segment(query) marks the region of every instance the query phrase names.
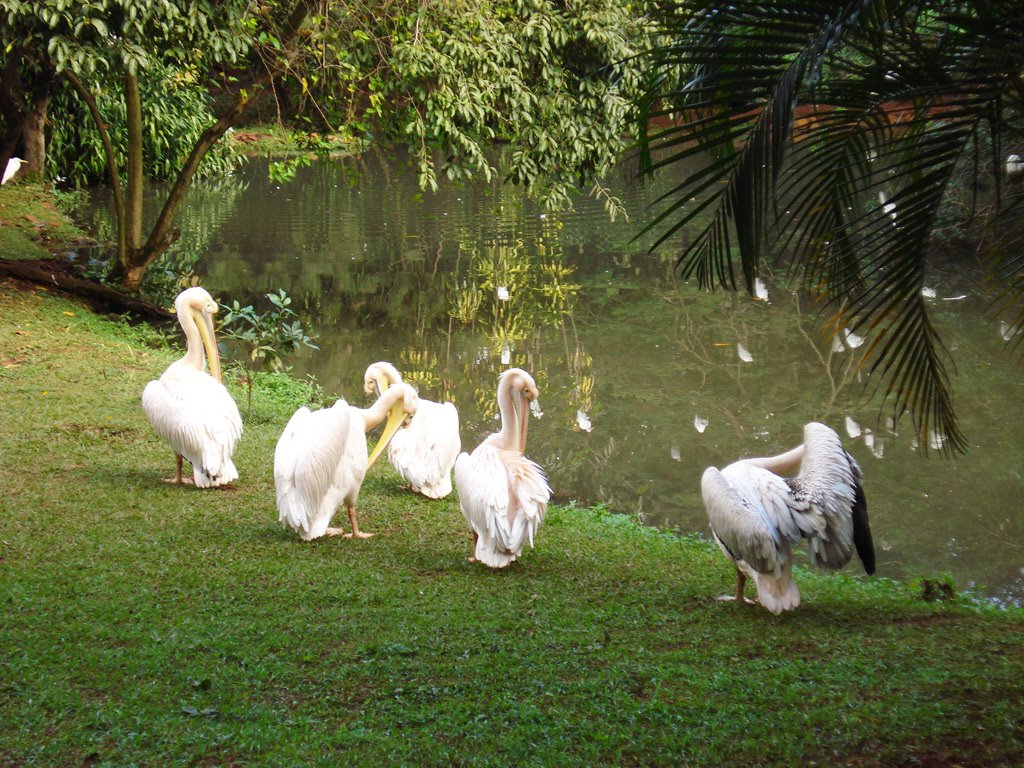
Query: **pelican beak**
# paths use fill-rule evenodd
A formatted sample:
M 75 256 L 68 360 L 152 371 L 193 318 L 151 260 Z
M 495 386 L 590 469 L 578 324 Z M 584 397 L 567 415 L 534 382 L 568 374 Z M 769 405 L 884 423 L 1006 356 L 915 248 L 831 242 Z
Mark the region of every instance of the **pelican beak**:
M 371 394 L 375 392 L 378 398 L 382 393 L 389 388 L 389 380 L 383 374 L 375 373 L 372 377 L 372 379 L 367 382 L 365 387 L 367 394 Z
M 192 309 L 194 319 L 200 333 L 211 375 L 216 381 L 221 382 L 221 370 L 219 352 L 213 327 L 212 312 L 208 312 L 198 308 Z
M 519 423 L 519 452 L 525 454 L 527 435 L 528 422 L 530 411 L 527 403 L 528 397 L 520 394 L 518 400 L 517 408 Z
M 403 424 L 406 418 L 406 413 L 403 399 L 398 399 L 391 409 L 381 437 L 378 441 L 373 450 L 369 456 L 367 464 L 367 471 L 373 465 L 390 442 L 394 435 Z M 386 388 L 386 382 L 382 385 Z M 380 381 L 377 386 L 381 386 Z

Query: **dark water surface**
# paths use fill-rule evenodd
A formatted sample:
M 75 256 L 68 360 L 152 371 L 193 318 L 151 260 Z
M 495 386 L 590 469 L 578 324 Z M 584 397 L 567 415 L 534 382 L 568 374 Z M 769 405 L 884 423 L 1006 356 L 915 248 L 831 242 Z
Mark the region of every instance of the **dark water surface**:
M 706 465 L 722 466 L 741 456 L 775 454 L 800 442 L 802 423 L 820 419 L 836 429 L 862 466 L 881 575 L 904 579 L 950 574 L 959 585 L 1004 603 L 1024 600 L 1024 451 L 1021 365 L 1006 349 L 999 321 L 987 320 L 979 292 L 952 272 L 929 281 L 935 323 L 956 359 L 955 401 L 971 450 L 954 461 L 923 453 L 904 423 L 888 426 L 877 401 L 866 402 L 856 366 L 864 347 L 834 351 L 811 301 L 767 279 L 768 300 L 701 291 L 681 281 L 672 266 L 685 233 L 649 255 L 649 241 L 634 240 L 648 203 L 670 179 L 648 186 L 614 184 L 632 219 L 610 221 L 600 200 L 581 196 L 573 213 L 547 213 L 516 189 L 482 182 L 421 194 L 412 173 L 400 163 L 372 157 L 358 169 L 324 162 L 300 170 L 295 182 L 282 186 L 268 181 L 265 163 L 252 163 L 235 178 L 191 193 L 175 258 L 189 265 L 220 301 L 258 302 L 264 293 L 284 288 L 306 322 L 320 334 L 320 352 L 305 351 L 290 360 L 297 375 L 313 374 L 328 393 L 362 405 L 362 375 L 368 363 L 390 359 L 427 399 L 454 401 L 460 412 L 464 450 L 498 427 L 494 395 L 497 374 L 513 364 L 533 372 L 542 396 L 531 423 L 527 453 L 546 469 L 557 499 L 599 503 L 653 525 L 708 533 L 698 482 Z

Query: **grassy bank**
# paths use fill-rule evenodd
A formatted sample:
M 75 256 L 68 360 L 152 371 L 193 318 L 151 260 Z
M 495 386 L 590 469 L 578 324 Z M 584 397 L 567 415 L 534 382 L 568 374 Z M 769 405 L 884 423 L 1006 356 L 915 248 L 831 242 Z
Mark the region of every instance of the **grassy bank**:
M 42 184 L 18 181 L 0 186 L 0 259 L 44 259 L 54 255 L 61 255 L 79 244 L 92 243 L 92 239 L 78 228 L 54 203 L 54 193 Z
M 309 391 L 283 378 L 260 379 L 236 458 L 242 478 L 232 491 L 198 491 L 164 485 L 174 457 L 151 430 L 138 404 L 141 389 L 178 355 L 151 330 L 108 321 L 45 291 L 0 283 L 0 481 L 0 719 L 0 766 L 342 765 L 1018 765 L 1024 763 L 1024 613 L 923 601 L 910 589 L 890 582 L 798 573 L 805 605 L 784 617 L 711 599 L 731 588 L 731 567 L 705 540 L 660 533 L 598 510 L 553 508 L 532 551 L 510 569 L 494 573 L 466 562 L 470 541 L 455 498 L 434 502 L 404 492 L 385 461 L 374 468 L 361 493 L 361 519 L 373 540 L 302 542 L 275 522 L 272 451 L 285 422 Z

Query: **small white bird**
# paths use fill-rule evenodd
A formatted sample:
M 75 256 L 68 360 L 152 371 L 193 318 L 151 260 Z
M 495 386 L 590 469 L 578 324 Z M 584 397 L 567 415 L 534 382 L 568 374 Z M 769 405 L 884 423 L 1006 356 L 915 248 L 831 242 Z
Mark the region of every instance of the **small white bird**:
M 182 459 L 187 459 L 193 465 L 193 482 L 198 487 L 223 486 L 239 478 L 232 460 L 234 447 L 242 432 L 241 418 L 235 402 L 221 382 L 220 363 L 212 317 L 218 310 L 217 304 L 205 289 L 194 287 L 181 292 L 175 300 L 175 309 L 186 338 L 186 355 L 181 359 L 171 364 L 159 379 L 148 383 L 142 395 L 142 407 L 157 433 L 170 444 L 176 455 L 176 475 L 166 481 L 178 484 L 188 483 L 182 476 Z M 209 363 L 210 375 L 203 370 L 205 361 Z
M 849 563 L 855 549 L 867 573 L 875 573 L 875 559 L 859 465 L 845 450 L 837 434 L 827 426 L 813 422 L 804 426 L 804 444 L 775 457 L 743 459 L 720 470 L 710 466 L 702 476 L 701 489 L 713 536 L 724 553 L 734 562 L 737 576 L 735 595 L 723 598 L 744 601 L 743 588 L 748 577 L 756 582 L 759 602 L 774 614 L 798 607 L 801 596 L 792 575 L 792 546 L 804 538 L 808 539 L 812 564 L 834 571 Z M 796 477 L 782 477 L 799 467 Z
M 348 538 L 368 538 L 374 534 L 359 529 L 355 505 L 366 473 L 381 454 L 408 416 L 416 413 L 417 401 L 415 390 L 408 385 L 399 383 L 386 390 L 370 408 L 362 409 L 348 405 L 344 400 L 338 400 L 332 407 L 313 411 L 303 406 L 292 416 L 277 444 L 274 459 L 275 490 L 280 522 L 291 527 L 306 541 L 325 536 L 344 536 Z M 346 506 L 352 529 L 351 534 L 329 526 L 332 516 L 342 504 Z M 368 458 L 366 433 L 386 418 L 382 436 Z
M 532 548 L 536 532 L 543 520 L 551 491 L 539 465 L 524 457 L 530 408 L 527 403 L 537 398 L 538 392 L 533 377 L 521 369 L 513 368 L 505 371 L 498 381 L 497 398 L 502 424 L 501 431 L 489 436 L 470 454 L 460 453 L 455 465 L 455 480 L 460 499 L 460 507 L 473 533 L 474 553 L 471 562 L 481 562 L 493 568 L 502 568 L 517 559 L 527 541 Z
M 11 157 L 6 164 L 0 185 L 5 184 L 12 179 L 27 161 L 16 157 Z
M 388 457 L 397 472 L 409 485 L 411 489 L 429 498 L 443 498 L 452 492 L 451 471 L 461 448 L 459 415 L 453 403 L 439 403 L 419 398 L 416 412 L 405 428 L 395 434 L 388 447 Z M 380 361 L 369 366 L 364 375 L 364 388 L 367 394 L 381 394 L 391 385 L 402 383 L 402 378 L 395 366 L 388 362 Z

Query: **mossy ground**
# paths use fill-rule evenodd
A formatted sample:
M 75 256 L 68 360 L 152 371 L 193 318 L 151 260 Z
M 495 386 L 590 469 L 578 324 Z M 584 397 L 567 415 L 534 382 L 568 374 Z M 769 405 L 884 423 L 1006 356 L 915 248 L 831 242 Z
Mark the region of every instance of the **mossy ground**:
M 161 483 L 173 468 L 172 452 L 155 436 L 139 406 L 140 390 L 179 354 L 150 328 L 110 321 L 48 291 L 0 283 L 0 488 L 0 720 L 0 765 L 426 765 L 1019 765 L 1024 763 L 1024 614 L 958 602 L 923 603 L 911 589 L 888 581 L 798 572 L 804 603 L 784 617 L 712 599 L 732 587 L 731 568 L 707 540 L 658 532 L 600 510 L 552 507 L 532 552 L 499 573 L 466 562 L 470 541 L 455 498 L 431 501 L 406 492 L 385 461 L 371 471 L 360 498 L 361 520 L 376 538 L 304 542 L 277 525 L 272 472 L 273 447 L 287 419 L 311 390 L 282 376 L 259 378 L 236 459 L 242 477 L 232 490 L 200 491 Z M 229 382 L 240 403 L 245 391 Z

